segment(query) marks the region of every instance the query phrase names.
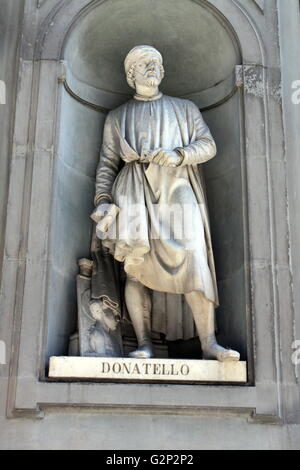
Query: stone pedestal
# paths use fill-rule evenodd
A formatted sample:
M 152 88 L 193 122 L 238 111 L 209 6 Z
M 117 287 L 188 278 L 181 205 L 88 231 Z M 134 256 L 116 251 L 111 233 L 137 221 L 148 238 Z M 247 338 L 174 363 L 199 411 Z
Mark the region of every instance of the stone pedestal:
M 247 375 L 246 362 L 241 361 L 239 362 L 230 361 L 226 362 L 221 362 L 213 360 L 193 360 L 171 359 L 144 359 L 122 358 L 92 357 L 62 357 L 50 357 L 49 377 L 54 379 L 65 380 L 90 380 L 136 382 L 168 382 L 195 383 L 200 382 L 243 383 L 247 383 Z

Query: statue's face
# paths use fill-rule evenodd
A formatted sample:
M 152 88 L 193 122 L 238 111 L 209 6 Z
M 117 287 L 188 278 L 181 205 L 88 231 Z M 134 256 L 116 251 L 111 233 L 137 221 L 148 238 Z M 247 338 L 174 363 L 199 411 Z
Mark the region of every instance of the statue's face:
M 159 57 L 155 54 L 150 53 L 146 53 L 137 60 L 135 66 L 134 79 L 135 83 L 142 86 L 155 87 L 159 85 L 162 79 L 162 73 L 161 69 L 162 65 Z
M 115 314 L 109 308 L 105 308 L 102 301 L 92 301 L 90 304 L 90 311 L 92 315 L 92 316 L 95 320 L 100 322 L 101 324 L 107 331 L 110 330 L 114 331 L 116 329 L 118 324 L 118 320 Z

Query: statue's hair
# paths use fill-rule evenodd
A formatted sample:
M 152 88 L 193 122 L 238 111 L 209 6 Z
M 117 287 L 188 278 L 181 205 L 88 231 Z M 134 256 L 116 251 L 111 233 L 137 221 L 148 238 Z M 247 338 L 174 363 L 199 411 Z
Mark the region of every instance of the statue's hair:
M 131 88 L 135 89 L 135 74 L 136 62 L 133 62 L 128 71 L 126 75 L 126 78 L 128 83 Z M 160 64 L 160 68 L 161 78 L 162 80 L 164 76 L 164 68 L 162 64 Z

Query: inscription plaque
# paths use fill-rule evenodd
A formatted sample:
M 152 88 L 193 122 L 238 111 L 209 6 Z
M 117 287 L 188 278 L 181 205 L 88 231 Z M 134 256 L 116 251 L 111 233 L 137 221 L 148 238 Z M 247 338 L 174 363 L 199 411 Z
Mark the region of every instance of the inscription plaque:
M 62 357 L 50 357 L 49 377 L 59 379 L 94 379 L 116 381 L 120 381 L 183 382 L 236 382 L 243 383 L 247 382 L 246 362 L 205 360 L 157 359 L 111 358 L 105 357 Z

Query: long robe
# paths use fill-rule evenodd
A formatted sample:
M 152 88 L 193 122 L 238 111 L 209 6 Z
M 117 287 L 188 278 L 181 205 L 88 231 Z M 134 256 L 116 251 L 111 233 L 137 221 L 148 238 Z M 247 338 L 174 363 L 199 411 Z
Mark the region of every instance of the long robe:
M 123 262 L 126 273 L 138 279 L 141 283 L 155 291 L 182 294 L 194 291 L 202 291 L 206 297 L 217 305 L 218 299 L 215 271 L 206 203 L 202 180 L 197 165 L 206 162 L 216 154 L 216 146 L 207 125 L 204 121 L 198 108 L 190 101 L 164 95 L 158 99 L 151 101 L 143 101 L 133 99 L 109 113 L 105 123 L 102 147 L 96 177 L 96 190 L 95 203 L 104 195 L 109 196 L 114 203 L 120 207 L 120 214 L 102 241 L 116 259 Z M 172 150 L 177 148 L 183 157 L 182 163 L 177 167 L 166 167 L 147 162 L 147 152 L 160 148 Z

